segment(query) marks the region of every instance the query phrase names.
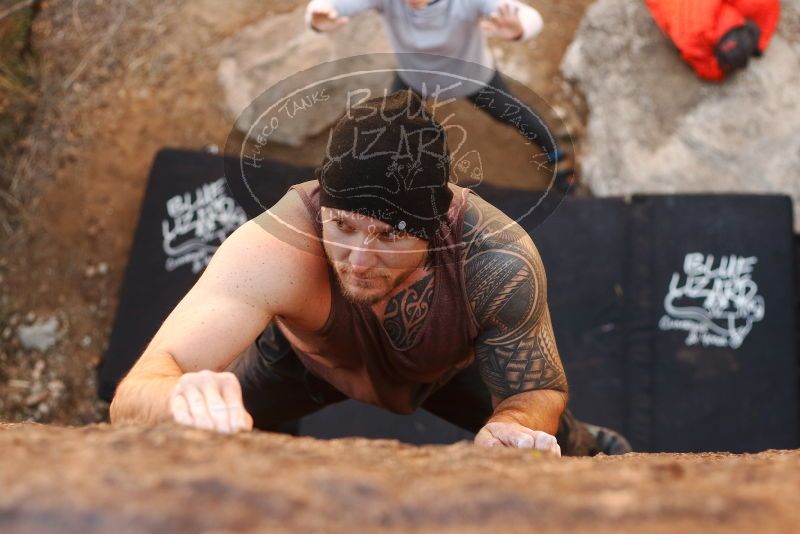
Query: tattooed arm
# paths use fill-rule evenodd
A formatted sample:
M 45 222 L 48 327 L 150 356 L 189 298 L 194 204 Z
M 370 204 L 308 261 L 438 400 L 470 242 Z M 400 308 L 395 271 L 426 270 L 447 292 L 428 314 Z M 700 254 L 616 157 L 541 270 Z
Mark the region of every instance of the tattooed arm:
M 545 272 L 539 254 L 527 233 L 499 210 L 476 196 L 471 196 L 464 222 L 465 260 L 463 266 L 467 295 L 475 317 L 481 328 L 474 350 L 482 376 L 492 396 L 494 414 L 476 438 L 476 443 L 487 445 L 525 446 L 556 450 L 555 439 L 550 435 L 557 431 L 559 418 L 565 407 L 567 396 L 567 382 L 556 346 L 547 305 Z

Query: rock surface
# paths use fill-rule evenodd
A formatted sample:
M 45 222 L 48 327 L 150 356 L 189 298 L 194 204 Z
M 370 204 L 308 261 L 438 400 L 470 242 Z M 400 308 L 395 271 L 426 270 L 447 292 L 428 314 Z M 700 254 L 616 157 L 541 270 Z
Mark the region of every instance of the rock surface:
M 306 6 L 302 5 L 289 13 L 269 16 L 243 30 L 220 46 L 221 58 L 217 72 L 219 82 L 224 92 L 227 112 L 232 120 L 236 119 L 236 127 L 245 134 L 258 119 L 258 114 L 274 102 L 275 96 L 287 96 L 282 92 L 270 91 L 269 96 L 260 98 L 264 92 L 283 80 L 299 72 L 337 59 L 369 53 L 379 55 L 363 59 L 353 64 L 360 69 L 391 68 L 393 63 L 380 55 L 392 52 L 380 17 L 376 12 L 365 13 L 352 18 L 349 23 L 331 33 L 318 33 L 305 29 L 303 17 Z M 270 135 L 272 141 L 299 147 L 304 141 L 328 128 L 341 114 L 341 109 L 322 106 L 313 113 L 301 113 Z M 385 88 L 393 76 L 388 73 L 383 78 L 372 77 L 364 83 L 347 78 L 325 85 L 330 92 L 366 87 L 374 92 Z M 342 74 L 332 67 L 328 72 L 323 68 L 316 71 L 330 77 Z
M 362 531 L 391 530 L 400 532 L 485 531 L 531 532 L 539 528 L 580 532 L 756 531 L 790 531 L 800 520 L 800 451 L 771 451 L 755 455 L 703 454 L 630 454 L 622 457 L 556 458 L 521 450 L 479 449 L 465 443 L 448 446 L 415 447 L 394 442 L 359 439 L 323 441 L 266 433 L 226 436 L 168 426 L 149 428 L 114 428 L 104 425 L 75 428 L 0 423 L 0 531 L 17 533 L 168 532 Z
M 720 84 L 704 82 L 680 59 L 676 50 L 658 28 L 642 3 L 625 0 L 600 0 L 588 9 L 562 63 L 562 73 L 584 93 L 590 111 L 583 154 L 583 178 L 597 196 L 639 193 L 738 192 L 787 193 L 793 197 L 796 213 L 800 211 L 800 90 L 800 0 L 783 0 L 780 26 L 763 58 L 752 60 L 748 68 Z M 796 217 L 796 229 L 800 232 L 800 217 Z

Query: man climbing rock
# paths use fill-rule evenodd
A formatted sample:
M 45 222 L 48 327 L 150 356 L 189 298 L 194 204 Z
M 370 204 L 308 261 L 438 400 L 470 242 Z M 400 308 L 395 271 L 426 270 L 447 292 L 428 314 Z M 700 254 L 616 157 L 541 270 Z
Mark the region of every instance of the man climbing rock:
M 550 322 L 544 268 L 532 240 L 522 228 L 471 191 L 449 183 L 450 159 L 444 131 L 413 92 L 402 91 L 352 107 L 331 130 L 325 159 L 315 172 L 316 179 L 293 187 L 278 203 L 234 232 L 217 251 L 201 278 L 171 313 L 128 375 L 120 384 L 111 406 L 112 422 L 150 423 L 172 419 L 184 425 L 224 432 L 261 428 L 265 430 L 349 397 L 406 415 L 421 407 L 476 434 L 475 443 L 484 446 L 530 447 L 561 455 L 628 452 L 626 440 L 612 431 L 578 423 L 565 409 L 569 391 Z

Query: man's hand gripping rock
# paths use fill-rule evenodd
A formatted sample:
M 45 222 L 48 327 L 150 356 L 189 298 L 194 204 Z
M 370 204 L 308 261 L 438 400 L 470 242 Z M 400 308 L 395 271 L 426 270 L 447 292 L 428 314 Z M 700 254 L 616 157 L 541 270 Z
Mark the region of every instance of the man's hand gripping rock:
M 241 386 L 235 375 L 229 372 L 215 372 L 205 370 L 197 372 L 184 373 L 170 394 L 170 409 L 173 419 L 179 424 L 200 429 L 209 430 L 225 433 L 234 433 L 240 431 L 250 431 L 253 427 L 253 419 L 243 406 Z
M 489 422 L 478 433 L 473 442 L 479 446 L 491 447 L 500 446 L 515 448 L 528 448 L 551 453 L 561 457 L 560 447 L 555 437 L 543 431 L 536 431 L 516 423 L 510 422 Z

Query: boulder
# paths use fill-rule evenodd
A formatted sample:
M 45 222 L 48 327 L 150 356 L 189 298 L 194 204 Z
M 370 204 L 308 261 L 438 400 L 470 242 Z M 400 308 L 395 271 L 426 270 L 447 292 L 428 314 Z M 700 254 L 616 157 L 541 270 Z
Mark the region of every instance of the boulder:
M 793 196 L 796 212 L 800 207 L 800 22 L 800 0 L 782 1 L 782 19 L 765 55 L 720 84 L 701 81 L 681 59 L 672 43 L 661 33 L 643 3 L 626 0 L 599 0 L 588 9 L 561 64 L 562 72 L 585 96 L 589 112 L 586 136 L 582 149 L 582 179 L 597 196 L 643 193 L 738 192 L 783 193 Z M 800 216 L 794 226 L 800 231 Z
M 304 4 L 291 12 L 277 16 L 272 15 L 244 29 L 239 34 L 221 44 L 218 80 L 224 93 L 226 110 L 231 119 L 236 119 L 236 128 L 245 134 L 258 119 L 260 113 L 289 92 L 303 84 L 297 81 L 287 87 L 273 88 L 281 81 L 300 72 L 315 67 L 314 74 L 307 77 L 311 81 L 338 75 L 340 66 L 319 66 L 339 59 L 371 53 L 352 63 L 353 67 L 362 70 L 393 67 L 385 55 L 392 51 L 380 17 L 376 12 L 369 12 L 351 18 L 348 24 L 331 33 L 317 33 L 304 27 Z M 305 140 L 325 130 L 335 122 L 341 114 L 341 107 L 319 106 L 314 113 L 298 113 L 289 121 L 285 121 L 271 136 L 271 141 L 300 147 Z M 370 89 L 373 93 L 383 90 L 392 79 L 391 72 L 381 76 L 371 76 L 366 79 L 347 77 L 324 84 L 328 93 L 345 92 L 349 89 Z M 307 81 L 302 75 L 296 79 Z

